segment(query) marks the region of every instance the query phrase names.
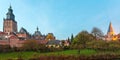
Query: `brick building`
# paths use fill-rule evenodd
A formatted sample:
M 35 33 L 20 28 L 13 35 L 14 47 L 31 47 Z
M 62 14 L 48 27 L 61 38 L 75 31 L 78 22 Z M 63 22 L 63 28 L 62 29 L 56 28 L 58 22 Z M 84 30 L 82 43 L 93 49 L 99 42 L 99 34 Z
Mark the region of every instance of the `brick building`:
M 33 39 L 31 40 L 35 40 L 39 43 L 41 44 L 45 44 L 49 41 L 45 39 L 47 38 L 46 37 L 49 39 L 49 37 L 47 37 L 49 34 L 48 32 L 48 35 L 42 35 L 41 32 L 40 33 L 38 26 L 37 29 L 34 33 L 33 35 L 29 34 L 29 33 L 26 29 L 22 27 L 18 33 L 17 26 L 17 21 L 15 21 L 15 14 L 14 16 L 13 11 L 11 5 L 8 9 L 8 11 L 6 15 L 6 18 L 4 18 L 3 23 L 3 31 L 4 32 L 0 31 L 0 45 L 10 45 L 12 47 L 21 47 L 24 43 L 25 41 L 29 40 Z M 53 37 L 54 37 L 55 40 L 55 38 L 53 34 L 54 33 L 51 33 L 52 35 L 50 38 Z
M 10 6 L 6 15 L 6 18 L 4 19 L 3 28 L 3 32 L 15 32 L 16 34 L 17 30 L 17 22 L 15 21 L 15 17 L 13 13 L 12 7 Z

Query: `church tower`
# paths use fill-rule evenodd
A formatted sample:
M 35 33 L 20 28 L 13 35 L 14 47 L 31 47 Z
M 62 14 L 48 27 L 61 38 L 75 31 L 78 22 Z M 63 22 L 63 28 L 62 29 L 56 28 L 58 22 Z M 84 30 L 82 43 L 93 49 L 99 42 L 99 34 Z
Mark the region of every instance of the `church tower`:
M 15 21 L 15 17 L 13 13 L 13 12 L 11 5 L 8 9 L 8 11 L 6 15 L 6 18 L 2 20 L 4 20 L 3 25 L 3 32 L 8 32 L 6 33 L 11 32 L 12 32 L 16 33 L 17 31 L 17 22 Z
M 115 35 L 112 25 L 112 23 L 110 22 L 107 34 L 105 39 L 108 41 L 115 40 L 119 39 L 118 38 L 117 35 Z
M 110 22 L 108 30 L 107 35 L 111 35 L 110 36 L 114 35 L 114 31 L 112 25 L 112 23 Z

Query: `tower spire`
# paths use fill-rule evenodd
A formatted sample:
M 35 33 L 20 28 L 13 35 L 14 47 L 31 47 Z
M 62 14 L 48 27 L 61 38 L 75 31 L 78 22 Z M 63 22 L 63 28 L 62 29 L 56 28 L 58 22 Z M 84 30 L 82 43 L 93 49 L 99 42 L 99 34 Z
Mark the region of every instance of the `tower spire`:
M 11 8 L 11 2 L 9 7 Z
M 114 35 L 114 31 L 112 25 L 112 23 L 110 22 L 107 34 L 112 35 Z
M 15 16 L 14 16 L 11 4 L 10 3 L 10 7 L 9 5 L 8 11 L 6 15 L 6 19 L 11 20 L 15 20 Z
M 39 28 L 37 26 L 37 31 L 39 31 Z

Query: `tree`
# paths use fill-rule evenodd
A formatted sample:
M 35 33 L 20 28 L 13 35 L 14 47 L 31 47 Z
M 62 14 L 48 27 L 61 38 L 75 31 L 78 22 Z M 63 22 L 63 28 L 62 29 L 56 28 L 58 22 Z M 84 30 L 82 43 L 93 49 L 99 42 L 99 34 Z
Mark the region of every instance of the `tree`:
M 102 39 L 103 35 L 104 36 L 103 32 L 99 29 L 100 28 L 94 27 L 92 30 L 91 34 L 95 37 L 96 41 L 98 39 Z
M 46 40 L 55 40 L 55 38 L 53 34 L 54 33 L 48 33 L 47 37 L 46 35 Z
M 77 45 L 76 44 L 81 46 L 81 44 L 84 49 L 86 46 L 86 42 L 91 41 L 93 39 L 91 35 L 86 31 L 85 30 L 81 32 L 75 36 L 73 43 L 73 44 Z
M 39 43 L 35 40 L 26 40 L 23 45 L 23 49 L 26 50 L 30 50 L 37 51 L 39 48 Z
M 71 44 L 73 42 L 74 38 L 73 33 L 71 36 Z
M 0 52 L 10 52 L 11 50 L 11 49 L 10 45 L 0 45 Z
M 87 47 L 87 48 L 101 50 L 99 49 L 103 50 L 107 48 L 105 47 L 109 46 L 106 44 L 106 41 L 102 40 L 94 40 L 90 41 L 86 43 Z
M 108 49 L 112 51 L 115 51 L 120 50 L 120 42 L 118 41 L 109 41 L 108 44 Z

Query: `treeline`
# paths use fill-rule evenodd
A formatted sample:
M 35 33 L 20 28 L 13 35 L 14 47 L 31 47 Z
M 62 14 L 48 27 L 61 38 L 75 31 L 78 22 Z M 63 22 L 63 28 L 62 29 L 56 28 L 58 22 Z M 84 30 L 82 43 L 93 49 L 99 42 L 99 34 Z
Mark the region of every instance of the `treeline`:
M 71 39 L 72 42 L 70 47 L 72 48 L 70 49 L 89 49 L 102 50 L 113 51 L 120 50 L 120 41 L 118 40 L 114 41 L 110 41 L 104 40 L 104 35 L 102 31 L 98 28 L 94 27 L 96 28 L 93 28 L 93 29 L 90 33 L 85 30 L 80 32 L 81 33 L 78 33 L 74 38 L 72 34 Z

